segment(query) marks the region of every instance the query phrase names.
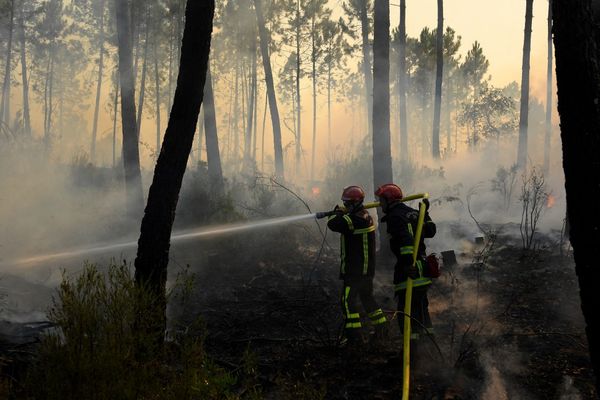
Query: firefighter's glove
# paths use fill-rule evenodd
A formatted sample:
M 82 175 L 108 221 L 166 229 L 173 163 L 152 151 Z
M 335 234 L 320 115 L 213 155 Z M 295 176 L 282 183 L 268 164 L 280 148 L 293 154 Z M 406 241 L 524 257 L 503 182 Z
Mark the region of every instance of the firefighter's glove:
M 407 274 L 411 279 L 415 279 L 419 277 L 418 269 L 417 269 L 416 265 L 412 265 L 407 268 Z
M 345 213 L 345 209 L 341 207 L 338 205 L 337 204 L 334 208 L 333 213 L 337 216 L 341 216 Z
M 425 212 L 429 212 L 428 211 L 430 207 L 430 203 L 428 199 L 429 198 L 424 198 L 422 201 L 425 206 Z

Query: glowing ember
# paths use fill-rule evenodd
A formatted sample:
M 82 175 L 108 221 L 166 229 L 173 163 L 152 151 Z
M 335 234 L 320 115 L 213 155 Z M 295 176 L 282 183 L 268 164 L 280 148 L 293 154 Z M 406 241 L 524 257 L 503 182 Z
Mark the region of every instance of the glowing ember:
M 314 196 L 318 196 L 320 193 L 320 188 L 318 187 L 312 187 L 312 193 Z
M 555 204 L 556 200 L 555 196 L 551 195 L 548 195 L 547 202 L 547 208 L 552 208 Z

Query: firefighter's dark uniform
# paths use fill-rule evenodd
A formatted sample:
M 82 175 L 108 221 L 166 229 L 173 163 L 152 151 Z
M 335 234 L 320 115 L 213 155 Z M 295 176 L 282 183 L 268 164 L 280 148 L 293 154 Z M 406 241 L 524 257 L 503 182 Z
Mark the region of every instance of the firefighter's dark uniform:
M 373 279 L 375 271 L 375 227 L 372 218 L 366 209 L 360 208 L 349 214 L 339 213 L 330 217 L 328 221 L 328 227 L 333 231 L 341 233 L 340 238 L 341 256 L 340 277 L 343 281 L 343 286 L 341 298 L 342 308 L 345 321 L 345 334 L 348 339 L 355 340 L 360 337 L 361 321 L 356 297 L 360 297 L 361 302 L 372 324 L 378 329 L 383 328 L 387 320 L 383 312 L 376 302 L 373 295 Z
M 382 218 L 382 222 L 386 222 L 389 236 L 391 249 L 397 259 L 394 272 L 394 283 L 396 295 L 398 299 L 398 311 L 404 311 L 407 279 L 412 262 L 414 247 L 414 238 L 417 228 L 419 212 L 403 203 L 398 203 L 389 206 L 386 215 Z M 432 282 L 430 278 L 426 276 L 425 245 L 423 239 L 433 237 L 436 232 L 436 226 L 431 219 L 428 213 L 426 213 L 416 263 L 417 275 L 413 280 L 413 285 L 411 315 L 415 320 L 411 325 L 411 339 L 419 339 L 422 334 L 432 333 L 432 325 L 428 309 L 427 290 Z M 398 319 L 401 333 L 403 331 L 404 319 L 402 315 Z

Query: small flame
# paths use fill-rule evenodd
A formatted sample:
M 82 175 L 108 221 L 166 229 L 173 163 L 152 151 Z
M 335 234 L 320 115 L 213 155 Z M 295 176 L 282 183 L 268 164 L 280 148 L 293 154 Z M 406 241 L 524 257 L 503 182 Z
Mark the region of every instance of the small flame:
M 551 195 L 549 195 L 547 199 L 547 208 L 551 208 L 555 205 L 556 201 L 556 200 L 555 196 Z
M 318 187 L 312 187 L 312 193 L 315 197 L 316 196 L 320 195 L 320 188 Z

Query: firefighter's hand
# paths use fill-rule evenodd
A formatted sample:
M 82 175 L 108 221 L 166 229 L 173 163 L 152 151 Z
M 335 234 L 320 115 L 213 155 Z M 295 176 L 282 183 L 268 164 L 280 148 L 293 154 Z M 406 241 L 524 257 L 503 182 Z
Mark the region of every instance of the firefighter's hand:
M 419 277 L 417 266 L 413 265 L 409 267 L 408 268 L 408 275 L 411 279 L 415 279 Z
M 430 203 L 428 199 L 429 198 L 424 198 L 422 201 L 425 206 L 425 212 L 429 212 L 428 211 L 430 207 Z
M 345 210 L 338 205 L 336 205 L 333 210 L 334 214 L 340 216 L 344 214 L 345 212 Z

